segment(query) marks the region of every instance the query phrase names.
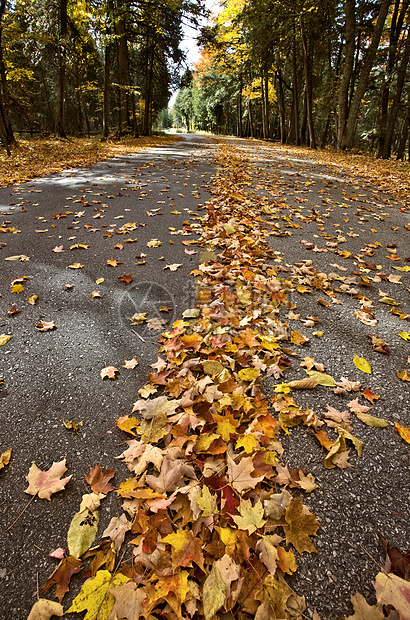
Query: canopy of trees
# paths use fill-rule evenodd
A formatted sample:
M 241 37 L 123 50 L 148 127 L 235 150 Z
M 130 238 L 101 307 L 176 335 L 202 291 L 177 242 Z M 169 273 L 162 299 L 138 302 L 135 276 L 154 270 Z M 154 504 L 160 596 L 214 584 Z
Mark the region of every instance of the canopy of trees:
M 313 148 L 330 144 L 340 149 L 365 148 L 375 152 L 379 158 L 387 158 L 393 155 L 400 159 L 405 158 L 409 135 L 410 115 L 410 13 L 409 0 L 225 0 L 213 24 L 203 29 L 201 39 L 203 51 L 191 81 L 180 90 L 174 109 L 177 119 L 200 129 L 243 136 L 254 136 L 277 139 L 283 143 L 306 144 Z
M 204 10 L 202 1 L 180 0 L 12 0 L 0 0 L 0 137 L 4 145 L 13 144 L 15 132 L 56 133 L 63 138 L 67 133 L 100 132 L 107 137 L 111 131 L 119 135 L 127 133 L 148 135 L 157 113 L 167 105 L 171 86 L 176 84 L 179 77 L 179 68 L 183 55 L 178 46 L 182 38 L 183 19 L 194 23 Z

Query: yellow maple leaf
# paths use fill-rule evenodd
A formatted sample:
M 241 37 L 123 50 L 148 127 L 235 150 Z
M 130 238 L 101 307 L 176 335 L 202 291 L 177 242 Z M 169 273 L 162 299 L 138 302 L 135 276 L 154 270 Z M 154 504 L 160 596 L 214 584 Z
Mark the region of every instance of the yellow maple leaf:
M 286 538 L 286 543 L 294 546 L 297 551 L 301 554 L 305 551 L 311 553 L 317 551 L 309 536 L 315 536 L 320 524 L 316 519 L 314 514 L 310 513 L 303 504 L 301 498 L 297 498 L 296 500 L 292 500 L 286 510 L 285 519 L 288 525 L 284 527 Z
M 258 440 L 253 433 L 248 433 L 250 434 L 241 435 L 237 441 L 235 448 L 237 450 L 242 447 L 247 454 L 251 454 L 260 447 L 259 441 Z
M 114 588 L 122 585 L 128 582 L 129 578 L 120 573 L 113 576 L 108 570 L 101 570 L 96 573 L 95 577 L 90 579 L 84 583 L 79 594 L 75 598 L 71 606 L 66 613 L 87 611 L 84 620 L 107 620 L 111 612 L 115 602 L 114 596 L 109 592 L 109 588 Z
M 196 497 L 196 501 L 198 506 L 202 513 L 202 517 L 208 517 L 214 514 L 218 513 L 217 503 L 215 495 L 211 493 L 208 486 L 204 484 L 201 496 Z
M 204 561 L 202 550 L 202 539 L 194 536 L 192 530 L 188 529 L 178 529 L 177 532 L 168 535 L 161 540 L 161 542 L 171 545 L 172 549 L 171 557 L 172 559 L 172 564 L 174 571 L 178 566 L 185 567 L 193 561 L 204 571 L 203 561 Z
M 266 519 L 263 518 L 264 512 L 264 508 L 261 500 L 258 500 L 253 507 L 251 500 L 245 500 L 241 498 L 239 510 L 240 515 L 233 515 L 232 518 L 240 529 L 247 530 L 250 535 L 266 523 Z

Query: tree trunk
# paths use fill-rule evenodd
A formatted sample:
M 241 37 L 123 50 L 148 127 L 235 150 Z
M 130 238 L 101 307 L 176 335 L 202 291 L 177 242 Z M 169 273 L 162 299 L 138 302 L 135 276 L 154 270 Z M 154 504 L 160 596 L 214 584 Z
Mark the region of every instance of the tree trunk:
M 57 58 L 58 56 L 58 74 L 57 95 L 56 118 L 56 133 L 62 138 L 66 138 L 65 127 L 65 103 L 66 73 L 66 50 L 65 48 L 67 32 L 67 0 L 60 0 L 60 39 L 58 43 Z
M 266 124 L 266 103 L 265 92 L 263 75 L 261 75 L 261 101 L 262 123 L 262 135 L 264 139 L 267 137 Z
M 265 101 L 266 123 L 266 137 L 269 138 L 271 134 L 270 129 L 270 111 L 269 90 L 269 81 L 268 70 L 266 70 L 265 77 Z
M 12 155 L 11 154 L 7 138 L 6 130 L 4 121 L 3 112 L 3 107 L 0 101 L 0 137 L 6 150 L 8 156 Z
M 277 72 L 278 80 L 278 104 L 280 123 L 280 139 L 282 144 L 285 144 L 286 140 L 286 127 L 285 122 L 286 124 L 285 108 L 284 95 L 281 71 L 279 68 Z
M 118 24 L 117 28 L 118 38 L 118 72 L 119 94 L 119 137 L 126 131 L 129 124 L 128 99 L 128 94 L 127 90 L 128 86 L 128 47 L 126 25 L 124 9 L 122 0 L 118 0 L 117 4 L 118 8 Z
M 313 98 L 312 91 L 312 59 L 308 51 L 307 41 L 304 29 L 302 16 L 300 19 L 300 28 L 303 53 L 304 69 L 305 85 L 306 105 L 307 121 L 309 133 L 309 147 L 316 150 L 316 142 L 314 128 L 312 102 Z
M 250 137 L 254 137 L 253 118 L 251 102 L 252 101 L 248 100 L 248 109 L 249 127 L 249 131 Z
M 6 73 L 3 55 L 3 44 L 2 42 L 3 26 L 2 22 L 6 6 L 6 0 L 1 0 L 0 7 L 0 70 L 1 78 L 2 96 L 1 100 L 2 110 L 1 110 L 4 121 L 4 128 L 8 145 L 16 143 L 11 124 L 9 114 L 10 104 Z
M 302 144 L 306 144 L 307 142 L 306 136 L 307 124 L 307 111 L 306 92 L 306 88 L 304 88 L 303 95 L 303 104 L 302 119 L 300 131 L 300 140 Z
M 110 106 L 111 84 L 110 78 L 111 74 L 111 53 L 112 45 L 110 41 L 108 41 L 105 47 L 104 56 L 104 81 L 103 104 L 103 136 L 105 139 L 108 138 L 110 129 Z
M 298 90 L 297 69 L 296 46 L 296 39 L 295 26 L 293 29 L 293 43 L 292 66 L 293 71 L 292 90 L 292 101 L 291 124 L 289 136 L 289 141 L 297 145 L 301 144 L 300 143 L 299 124 L 299 101 Z
M 352 100 L 348 116 L 346 122 L 341 141 L 341 148 L 351 148 L 353 145 L 354 137 L 362 99 L 366 91 L 370 74 L 383 29 L 389 7 L 392 0 L 382 0 L 373 35 L 372 40 L 366 52 L 363 63 L 359 79 Z
M 355 0 L 345 0 L 345 42 L 346 50 L 342 76 L 339 89 L 338 106 L 337 131 L 337 148 L 340 149 L 345 128 L 348 111 L 348 100 L 349 86 L 352 75 L 354 58 L 355 44 Z
M 243 87 L 242 78 L 242 74 L 240 75 L 239 88 L 239 92 L 237 96 L 237 136 L 241 138 L 242 136 L 243 138 L 242 116 L 242 93 Z
M 397 151 L 396 160 L 403 160 L 404 158 L 406 143 L 408 138 L 410 127 L 410 104 L 407 107 L 407 115 L 404 121 L 403 125 L 400 139 Z
M 388 122 L 388 113 L 390 89 L 393 72 L 397 61 L 397 51 L 398 43 L 402 29 L 404 20 L 409 4 L 409 0 L 405 0 L 399 15 L 399 10 L 400 0 L 396 0 L 392 20 L 390 31 L 388 58 L 385 77 L 382 84 L 380 100 L 380 109 L 378 127 L 378 136 L 379 140 L 377 157 L 383 158 L 386 151 L 384 147 L 386 140 L 386 134 Z M 390 144 L 386 150 L 390 150 Z
M 410 56 L 410 28 L 409 28 L 404 49 L 403 54 L 397 73 L 396 92 L 392 103 L 391 110 L 388 122 L 381 155 L 382 159 L 387 159 L 390 155 L 391 145 L 399 108 L 400 101 Z
M 152 43 L 149 65 L 147 68 L 147 78 L 146 82 L 145 103 L 144 111 L 143 128 L 143 135 L 148 136 L 150 133 L 150 115 L 151 99 L 153 76 L 153 70 L 155 55 L 155 40 L 153 40 Z M 187 129 L 189 132 L 189 119 L 187 116 Z

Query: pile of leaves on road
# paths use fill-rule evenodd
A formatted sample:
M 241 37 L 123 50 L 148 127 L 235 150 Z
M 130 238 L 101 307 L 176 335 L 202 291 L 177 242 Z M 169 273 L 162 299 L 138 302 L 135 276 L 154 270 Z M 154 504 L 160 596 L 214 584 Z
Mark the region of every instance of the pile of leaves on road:
M 346 468 L 352 446 L 360 457 L 363 442 L 352 434 L 351 414 L 370 426 L 386 426 L 386 421 L 366 413 L 371 409 L 352 398 L 348 411 L 340 412 L 330 406 L 322 416 L 297 404 L 293 397 L 294 390 L 326 386 L 340 393 L 358 392 L 361 383 L 329 376 L 324 365 L 306 356 L 301 363 L 307 377 L 286 383 L 279 380 L 296 353 L 287 344 L 302 348 L 306 339 L 299 330 L 290 331 L 280 314 L 296 308 L 288 296 L 302 274 L 305 285 L 326 291 L 327 280 L 306 263 L 288 274 L 266 242 L 268 206 L 262 214 L 258 198 L 248 193 L 246 160 L 224 147 L 218 156 L 220 169 L 206 215 L 197 222 L 203 251 L 199 267 L 193 272 L 197 287 L 197 304 L 162 335 L 158 359 L 131 414 L 117 419 L 117 426 L 128 435 L 127 447 L 119 456 L 132 475 L 115 491 L 122 500 L 123 513 L 113 516 L 98 545 L 92 548 L 98 532 L 99 508 L 106 495 L 116 490 L 110 482 L 115 472 L 94 466 L 85 480 L 90 487 L 70 525 L 67 538 L 68 552 L 60 548 L 53 553 L 60 563 L 41 591 L 55 588 L 60 603 L 39 599 L 29 620 L 64 614 L 61 602 L 69 588 L 71 577 L 79 572 L 87 579 L 67 612 L 86 612 L 86 620 L 115 620 L 144 618 L 206 618 L 303 619 L 306 606 L 304 596 L 293 591 L 287 580 L 297 571 L 298 555 L 316 552 L 314 537 L 320 533 L 320 523 L 304 503 L 304 495 L 317 488 L 314 477 L 301 466 L 293 471 L 279 463 L 283 454 L 281 437 L 297 424 L 304 424 L 318 440 L 318 449 L 325 449 L 325 468 Z M 410 596 L 409 557 L 386 543 L 387 567 L 376 576 L 377 605 L 369 606 L 359 593 L 352 598 L 356 618 L 408 618 Z M 47 499 L 66 484 L 64 460 L 46 472 L 30 470 L 28 493 Z M 268 399 L 263 379 L 266 375 L 278 381 Z M 366 360 L 357 356 L 355 365 L 367 373 Z M 402 438 L 410 444 L 409 429 L 402 429 Z M 383 349 L 385 341 L 373 343 Z
M 12 147 L 12 151 L 9 157 L 4 153 L 0 153 L 0 187 L 21 183 L 40 177 L 60 172 L 69 168 L 84 166 L 89 166 L 104 159 L 136 152 L 149 147 L 160 146 L 164 144 L 181 140 L 179 136 L 154 136 L 135 138 L 123 138 L 119 140 L 109 140 L 102 142 L 100 137 L 84 138 L 71 137 L 67 139 L 46 138 L 38 139 L 19 139 L 17 145 Z

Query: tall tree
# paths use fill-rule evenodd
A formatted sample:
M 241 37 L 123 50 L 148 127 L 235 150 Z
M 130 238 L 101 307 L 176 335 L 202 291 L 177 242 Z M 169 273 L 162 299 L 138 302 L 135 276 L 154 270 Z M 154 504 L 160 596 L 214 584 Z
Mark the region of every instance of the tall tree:
M 355 137 L 356 125 L 358 118 L 363 97 L 366 91 L 368 84 L 370 72 L 371 72 L 387 15 L 392 0 L 381 0 L 380 6 L 370 45 L 366 50 L 359 78 L 353 95 L 345 125 L 340 138 L 340 148 L 351 148 Z

